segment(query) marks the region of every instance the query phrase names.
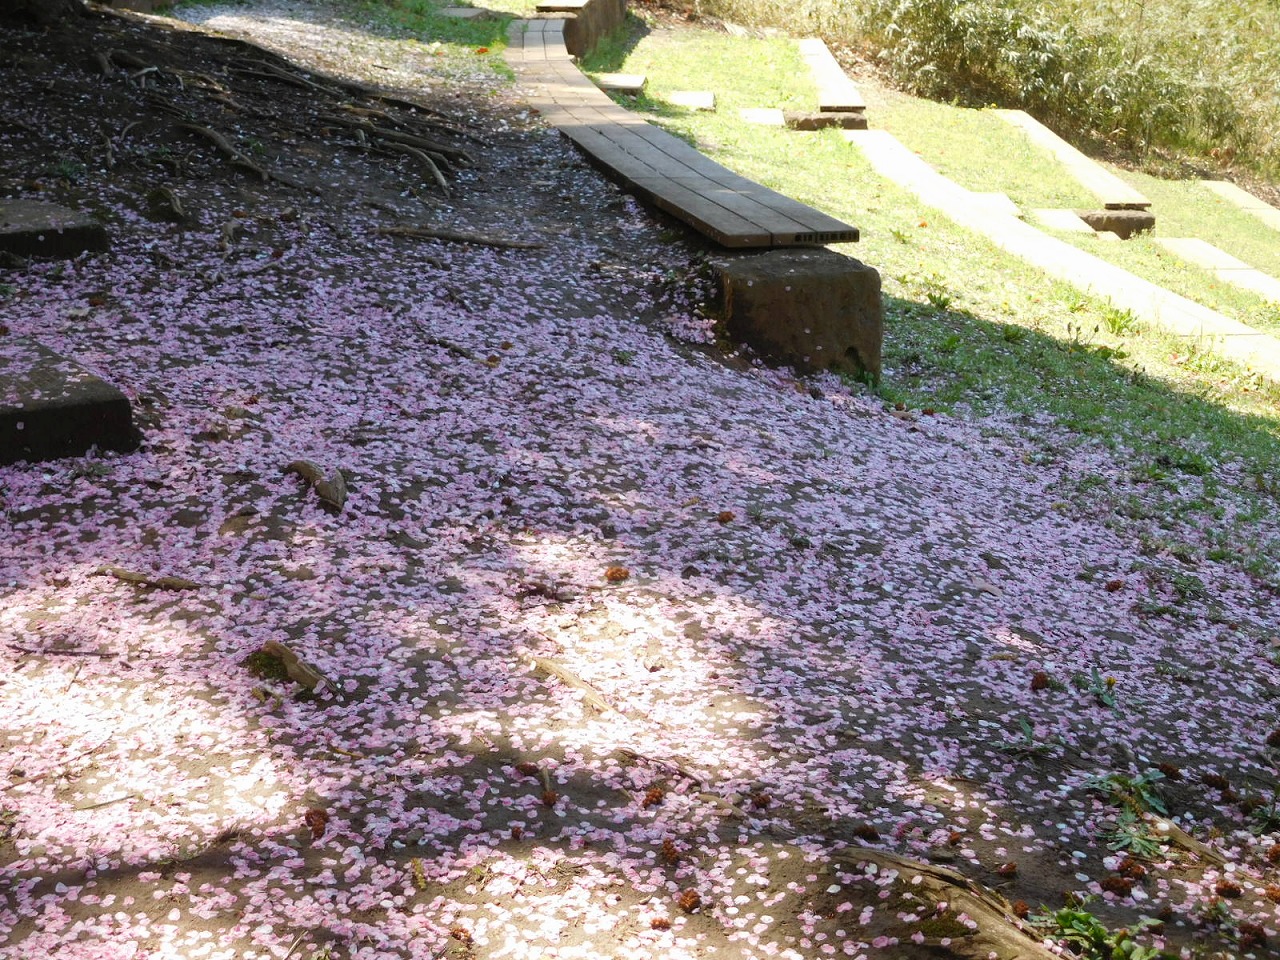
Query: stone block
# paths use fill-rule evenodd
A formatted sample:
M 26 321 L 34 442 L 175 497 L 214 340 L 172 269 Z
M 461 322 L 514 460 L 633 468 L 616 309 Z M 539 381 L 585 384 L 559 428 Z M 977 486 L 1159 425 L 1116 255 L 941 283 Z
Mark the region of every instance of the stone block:
M 670 93 L 667 97 L 668 102 L 676 106 L 691 110 L 707 112 L 713 112 L 716 108 L 716 102 L 715 93 L 708 91 L 677 91 Z
M 106 251 L 109 247 L 109 240 L 104 226 L 89 214 L 58 205 L 39 201 L 18 199 L 14 200 L 0 200 L 0 251 L 24 257 L 70 258 L 87 251 Z
M 1128 239 L 1135 234 L 1152 230 L 1155 224 L 1155 215 L 1147 210 L 1125 210 L 1105 209 L 1093 211 L 1083 211 L 1078 213 L 1079 217 L 1094 230 L 1100 233 L 1109 232 L 1116 234 L 1122 239 Z
M 610 92 L 618 93 L 630 96 L 637 96 L 642 92 L 647 84 L 647 77 L 643 75 L 611 73 L 598 74 L 594 81 L 600 89 Z
M 141 439 L 133 423 L 130 403 L 122 392 L 78 365 L 27 339 L 7 335 L 0 338 L 0 465 L 23 461 L 42 461 L 84 454 L 92 446 L 115 450 L 132 450 Z
M 866 130 L 868 126 L 865 114 L 859 111 L 833 112 L 800 112 L 786 111 L 783 115 L 786 126 L 791 129 L 801 131 L 814 131 L 832 128 L 851 130 Z
M 488 10 L 482 8 L 470 7 L 446 6 L 439 11 L 443 16 L 463 20 L 487 20 L 493 18 L 493 14 Z
M 795 248 L 713 258 L 712 263 L 718 282 L 719 308 L 730 335 L 770 358 L 792 365 L 801 372 L 811 372 L 830 368 L 875 379 L 880 376 L 883 328 L 880 276 L 877 271 L 859 261 L 822 248 Z

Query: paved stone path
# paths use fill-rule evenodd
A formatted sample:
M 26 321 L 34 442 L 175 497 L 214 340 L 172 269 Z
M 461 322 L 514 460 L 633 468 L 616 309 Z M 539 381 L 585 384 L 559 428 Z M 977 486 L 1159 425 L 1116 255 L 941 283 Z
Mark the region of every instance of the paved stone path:
M 937 208 L 957 223 L 984 236 L 999 247 L 1044 270 L 1048 274 L 1134 313 L 1137 317 L 1175 335 L 1211 344 L 1218 354 L 1244 364 L 1273 381 L 1280 382 L 1280 341 L 1113 265 L 1062 240 L 1047 235 L 1015 217 L 995 211 L 972 193 L 932 170 L 925 162 L 885 131 L 848 131 L 843 135 L 863 153 L 877 173 L 912 192 L 924 202 Z
M 1273 229 L 1280 230 L 1280 211 L 1274 207 L 1230 182 L 1201 180 L 1204 187 L 1243 210 L 1251 214 Z
M 1220 280 L 1253 292 L 1271 301 L 1280 303 L 1280 280 L 1268 275 L 1205 241 L 1195 238 L 1155 238 L 1155 242 L 1185 260 L 1210 271 Z

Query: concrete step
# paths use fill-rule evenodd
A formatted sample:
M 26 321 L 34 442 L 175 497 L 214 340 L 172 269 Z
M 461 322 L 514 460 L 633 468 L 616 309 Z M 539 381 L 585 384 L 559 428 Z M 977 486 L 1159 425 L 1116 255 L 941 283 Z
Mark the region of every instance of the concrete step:
M 0 464 L 49 460 L 82 455 L 92 447 L 115 450 L 133 450 L 141 439 L 133 423 L 130 403 L 122 392 L 77 364 L 26 338 L 5 335 L 0 338 Z

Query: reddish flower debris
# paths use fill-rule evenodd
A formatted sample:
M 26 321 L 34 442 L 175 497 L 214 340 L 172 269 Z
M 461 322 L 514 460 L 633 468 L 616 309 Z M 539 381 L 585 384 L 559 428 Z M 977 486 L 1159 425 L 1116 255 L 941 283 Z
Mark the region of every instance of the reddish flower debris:
M 1017 875 L 1018 871 L 1018 867 L 1016 863 L 1011 862 L 1007 862 L 1001 864 L 995 868 L 995 872 L 999 875 L 1005 877 L 1012 877 Z
M 678 899 L 678 904 L 681 909 L 688 913 L 692 913 L 701 907 L 702 903 L 702 899 L 699 893 L 695 890 L 689 889 L 681 893 Z
M 1239 924 L 1237 928 L 1239 936 L 1239 945 L 1244 951 L 1256 947 L 1265 946 L 1268 941 L 1268 936 L 1264 927 L 1260 924 L 1246 921 Z
M 1215 891 L 1219 896 L 1229 899 L 1236 899 L 1242 896 L 1243 892 L 1242 886 L 1236 881 L 1224 878 L 1215 884 Z
M 1046 689 L 1050 687 L 1050 679 L 1048 673 L 1042 670 L 1038 670 L 1033 675 L 1031 681 L 1031 691 L 1038 691 Z
M 725 510 L 727 511 L 722 511 L 717 515 L 716 519 L 718 523 L 725 524 L 731 523 L 735 518 L 735 514 L 731 511 Z
M 1105 891 L 1110 892 L 1122 897 L 1126 897 L 1130 895 L 1135 884 L 1134 880 L 1126 876 L 1114 875 L 1103 878 L 1100 882 L 1101 888 Z
M 663 862 L 669 865 L 674 865 L 680 858 L 679 852 L 673 840 L 668 838 L 663 840 L 661 852 L 660 856 Z
M 1026 901 L 1018 900 L 1012 903 L 1010 908 L 1012 913 L 1020 919 L 1026 919 L 1030 913 L 1030 907 Z
M 621 582 L 627 580 L 630 576 L 630 571 L 625 567 L 616 565 L 608 567 L 604 574 L 607 581 L 612 582 Z
M 1123 589 L 1126 584 L 1125 580 L 1118 578 L 1106 581 L 1105 588 L 1106 592 L 1117 592 Z
M 469 930 L 460 925 L 456 925 L 450 928 L 449 933 L 452 938 L 465 945 L 471 945 L 473 942 L 473 937 Z
M 665 796 L 665 791 L 659 787 L 653 787 L 647 791 L 642 800 L 641 806 L 644 810 L 662 803 Z
M 549 789 L 544 791 L 541 798 L 544 806 L 548 807 L 552 807 L 557 803 L 561 796 L 554 790 Z
M 1280 728 L 1270 733 L 1265 740 L 1266 745 L 1271 748 L 1280 749 Z
M 881 837 L 879 831 L 872 825 L 868 823 L 862 823 L 854 828 L 853 833 L 857 838 L 870 842 L 878 841 Z
M 1155 766 L 1168 780 L 1175 781 L 1181 780 L 1183 776 L 1181 769 L 1177 766 L 1171 763 L 1165 762 L 1160 762 Z
M 1268 862 L 1272 864 L 1280 864 L 1280 843 L 1277 843 L 1268 848 L 1265 855 Z
M 670 929 L 672 925 L 671 921 L 664 917 L 655 917 L 651 919 L 650 924 L 651 929 L 661 931 L 665 931 Z
M 540 770 L 539 766 L 534 762 L 524 761 L 516 764 L 514 769 L 519 773 L 527 777 L 535 777 L 539 774 Z
M 1201 776 L 1201 781 L 1207 786 L 1220 791 L 1227 791 L 1231 789 L 1230 783 L 1224 776 L 1214 773 L 1206 773 Z
M 1280 885 L 1271 884 L 1264 887 L 1264 895 L 1273 902 L 1280 903 Z
M 318 840 L 324 835 L 329 818 L 328 814 L 320 808 L 308 808 L 304 814 L 304 822 L 310 830 L 312 840 Z
M 762 792 L 757 792 L 751 796 L 750 800 L 752 808 L 758 810 L 762 810 L 767 808 L 772 804 L 772 799 L 769 794 Z

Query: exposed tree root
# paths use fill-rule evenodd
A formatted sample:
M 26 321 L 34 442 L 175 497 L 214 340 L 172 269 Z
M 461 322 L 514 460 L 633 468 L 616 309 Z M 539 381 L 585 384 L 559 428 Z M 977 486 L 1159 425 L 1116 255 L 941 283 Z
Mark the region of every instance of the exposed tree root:
M 157 576 L 127 569 L 116 565 L 103 565 L 94 570 L 94 576 L 109 576 L 128 583 L 156 589 L 180 591 L 199 589 L 203 586 L 199 583 L 182 577 L 163 575 Z
M 527 663 L 537 671 L 547 676 L 556 678 L 566 685 L 581 692 L 585 703 L 602 713 L 622 713 L 605 699 L 595 687 L 561 664 L 549 658 L 530 656 L 525 658 Z

